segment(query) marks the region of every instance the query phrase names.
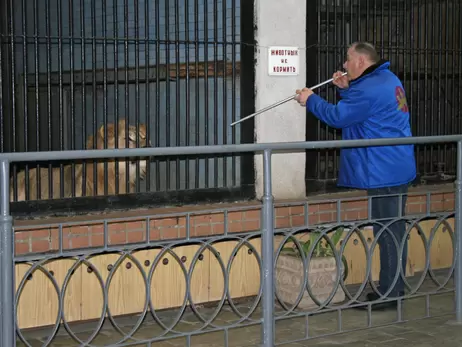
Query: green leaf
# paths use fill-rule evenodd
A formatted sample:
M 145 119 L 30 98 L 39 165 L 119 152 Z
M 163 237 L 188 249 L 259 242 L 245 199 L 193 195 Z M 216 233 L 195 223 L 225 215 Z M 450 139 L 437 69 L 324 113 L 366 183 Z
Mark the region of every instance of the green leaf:
M 307 255 L 308 257 L 308 254 L 310 250 L 311 240 L 306 241 L 303 245 L 302 248 L 302 249 L 306 257 Z
M 331 239 L 335 247 L 338 244 L 342 237 L 344 232 L 344 227 L 341 227 L 337 229 Z
M 290 253 L 294 254 L 299 252 L 295 249 L 294 248 L 286 247 L 287 248 L 283 248 L 281 251 L 281 253 Z

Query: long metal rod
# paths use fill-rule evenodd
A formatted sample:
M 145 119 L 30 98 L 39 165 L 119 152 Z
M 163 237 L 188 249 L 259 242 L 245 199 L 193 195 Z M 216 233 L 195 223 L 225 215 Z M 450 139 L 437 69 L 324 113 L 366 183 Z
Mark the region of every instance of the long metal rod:
M 265 150 L 263 154 L 263 158 L 264 192 L 262 200 L 263 205 L 262 210 L 262 262 L 263 272 L 262 276 L 263 282 L 263 296 L 262 300 L 263 304 L 263 347 L 270 347 L 274 345 L 274 291 L 273 293 L 274 285 L 273 267 L 274 259 L 274 226 L 273 222 L 274 200 L 272 193 L 271 157 L 271 150 Z
M 285 103 L 291 100 L 294 100 L 294 98 L 298 94 L 293 95 L 266 107 L 256 112 L 237 121 L 230 124 L 230 126 L 233 126 L 248 119 L 265 112 L 276 107 Z M 335 78 L 330 78 L 332 79 L 327 80 L 312 87 L 310 87 L 311 91 L 318 88 L 333 81 L 334 79 Z M 348 73 L 344 72 L 341 76 L 344 76 Z

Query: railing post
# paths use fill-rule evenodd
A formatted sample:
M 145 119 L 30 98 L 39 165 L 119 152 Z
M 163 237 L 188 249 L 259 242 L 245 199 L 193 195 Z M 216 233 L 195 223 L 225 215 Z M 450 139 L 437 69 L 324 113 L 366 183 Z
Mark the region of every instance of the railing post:
M 266 149 L 263 154 L 263 164 L 264 186 L 262 214 L 262 254 L 263 288 L 263 347 L 273 347 L 274 333 L 274 278 L 273 274 L 274 262 L 274 224 L 273 211 L 274 209 L 272 191 L 271 158 L 271 150 Z
M 0 302 L 1 326 L 1 330 L 0 347 L 12 347 L 16 346 L 14 317 L 14 277 L 13 270 L 14 264 L 13 260 L 14 250 L 14 242 L 12 226 L 12 218 L 10 214 L 9 203 L 9 160 L 0 160 L 0 194 L 1 224 L 0 230 L 1 234 L 0 247 L 0 269 L 1 275 L 0 280 L 1 304 Z
M 455 223 L 456 255 L 455 264 L 455 291 L 456 313 L 456 321 L 458 324 L 462 323 L 462 220 L 461 222 L 462 214 L 462 141 L 458 141 L 457 148 L 457 176 L 455 184 Z

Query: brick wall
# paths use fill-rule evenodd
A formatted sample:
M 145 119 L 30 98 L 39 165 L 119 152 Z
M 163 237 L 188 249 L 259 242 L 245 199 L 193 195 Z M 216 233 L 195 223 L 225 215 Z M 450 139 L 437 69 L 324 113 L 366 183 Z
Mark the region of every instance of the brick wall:
M 259 202 L 251 203 L 205 206 L 197 206 L 186 208 L 170 208 L 109 213 L 104 215 L 82 216 L 70 218 L 15 221 L 15 249 L 17 255 L 39 252 L 55 251 L 59 249 L 59 229 L 62 228 L 62 246 L 64 250 L 104 246 L 104 228 L 106 223 L 108 236 L 107 244 L 111 246 L 144 242 L 148 239 L 152 241 L 165 240 L 173 240 L 186 237 L 188 223 L 190 237 L 196 237 L 259 230 L 261 225 Z M 335 222 L 339 220 L 346 221 L 362 220 L 368 218 L 367 199 L 356 192 L 346 194 L 338 194 L 310 199 L 305 202 L 290 202 L 278 203 L 275 209 L 275 224 L 276 228 L 299 227 L 305 225 L 306 219 L 310 225 Z M 411 190 L 407 203 L 407 214 L 419 214 L 430 212 L 454 211 L 454 192 L 442 192 L 441 187 L 430 193 L 427 187 Z M 341 212 L 340 219 L 336 214 Z

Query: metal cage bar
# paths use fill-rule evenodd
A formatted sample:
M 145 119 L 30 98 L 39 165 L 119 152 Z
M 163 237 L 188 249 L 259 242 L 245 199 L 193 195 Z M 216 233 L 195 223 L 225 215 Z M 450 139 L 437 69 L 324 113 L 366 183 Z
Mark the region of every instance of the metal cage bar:
M 154 146 L 159 147 L 239 144 L 253 142 L 252 123 L 245 124 L 240 132 L 229 128 L 228 124 L 235 120 L 253 104 L 253 73 L 241 74 L 253 70 L 253 53 L 240 42 L 253 37 L 253 26 L 248 24 L 253 9 L 239 0 L 136 0 L 106 0 L 99 2 L 84 0 L 23 0 L 4 2 L 1 17 L 1 43 L 3 96 L 1 126 L 1 153 Z M 120 195 L 131 193 L 159 196 L 168 201 L 171 195 L 192 194 L 201 201 L 220 191 L 220 199 L 240 190 L 245 196 L 252 197 L 243 187 L 253 183 L 252 165 L 248 165 L 249 159 L 230 154 L 221 157 L 171 158 L 157 158 L 147 161 L 142 158 L 119 158 L 115 160 L 47 163 L 17 163 L 12 168 L 14 201 L 57 200 L 72 197 L 86 197 Z

